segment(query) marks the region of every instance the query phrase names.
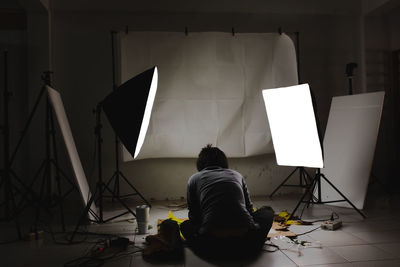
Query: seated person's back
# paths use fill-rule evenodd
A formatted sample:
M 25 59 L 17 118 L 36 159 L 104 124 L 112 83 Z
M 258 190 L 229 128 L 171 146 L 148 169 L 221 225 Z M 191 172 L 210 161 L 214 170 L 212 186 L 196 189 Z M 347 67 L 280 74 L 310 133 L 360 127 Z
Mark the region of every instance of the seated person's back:
M 187 192 L 187 199 L 189 214 L 189 220 L 181 224 L 181 231 L 190 246 L 196 252 L 206 257 L 219 257 L 239 255 L 252 255 L 260 251 L 272 225 L 273 216 L 273 212 L 271 208 L 262 208 L 254 212 L 245 181 L 243 177 L 239 172 L 229 169 L 227 159 L 224 153 L 218 148 L 208 145 L 201 150 L 197 161 L 197 166 L 198 172 L 191 176 L 188 183 Z

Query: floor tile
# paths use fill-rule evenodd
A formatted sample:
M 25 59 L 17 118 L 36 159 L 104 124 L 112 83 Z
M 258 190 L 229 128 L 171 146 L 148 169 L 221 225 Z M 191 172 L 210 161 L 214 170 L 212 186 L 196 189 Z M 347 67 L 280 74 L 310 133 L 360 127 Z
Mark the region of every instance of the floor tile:
M 181 262 L 167 262 L 155 264 L 144 261 L 139 253 L 107 261 L 104 266 L 142 266 L 146 267 L 155 266 L 181 267 L 186 266 L 200 267 L 219 266 L 239 267 L 249 266 L 253 267 L 270 266 L 294 266 L 298 265 L 305 266 L 337 267 L 364 266 L 400 266 L 400 224 L 396 223 L 400 218 L 393 210 L 366 210 L 367 219 L 364 220 L 352 209 L 323 205 L 314 205 L 304 210 L 303 219 L 316 220 L 328 218 L 332 212 L 338 213 L 344 225 L 340 230 L 332 232 L 321 230 L 317 230 L 298 237 L 299 241 L 320 241 L 323 249 L 315 248 L 306 248 L 302 250 L 303 255 L 299 256 L 297 252 L 284 250 L 273 252 L 263 252 L 255 260 L 239 261 L 222 261 L 212 262 L 203 260 L 192 253 L 189 249 L 185 248 L 186 259 Z M 1 266 L 15 266 L 19 267 L 34 266 L 62 266 L 68 261 L 84 255 L 91 244 L 86 243 L 69 246 L 56 245 L 46 233 L 43 242 L 19 242 L 1 246 L 0 255 L 2 259 Z M 89 226 L 90 231 L 108 234 L 116 234 L 127 237 L 132 241 L 135 237 L 136 245 L 143 246 L 145 235 L 135 235 L 136 222 L 131 220 Z M 272 200 L 264 198 L 253 200 L 255 207 L 270 206 L 277 212 L 286 209 L 291 212 L 299 198 L 291 196 L 283 199 L 277 198 Z M 158 203 L 153 206 L 150 212 L 150 234 L 155 234 L 157 230 L 157 220 L 167 218 L 169 209 L 168 205 Z M 15 226 L 11 223 L 1 223 L 0 228 L 0 235 L 3 240 L 15 238 Z M 291 226 L 290 230 L 300 235 L 319 226 L 319 222 L 309 226 Z M 180 209 L 172 212 L 177 218 L 187 218 L 187 209 Z M 54 225 L 53 229 L 58 230 L 60 225 Z M 104 237 L 92 237 L 94 241 Z M 24 232 L 30 226 L 25 224 Z M 114 210 L 115 214 L 119 210 Z
M 117 257 L 114 259 L 107 260 L 104 265 L 101 266 L 105 267 L 127 267 L 131 266 L 131 264 L 133 256 L 124 256 L 122 257 Z
M 396 258 L 400 258 L 400 243 L 384 243 L 382 244 L 374 244 L 374 246 L 379 248 L 385 251 L 390 253 Z
M 351 233 L 370 232 L 388 231 L 395 230 L 400 230 L 400 224 L 396 223 L 391 222 L 393 221 L 383 220 L 374 220 L 366 219 L 365 221 L 357 223 L 347 223 L 343 224 L 341 230 L 345 232 Z
M 143 259 L 141 254 L 135 254 L 132 258 L 132 260 L 130 264 L 130 266 L 134 267 L 138 266 L 143 267 L 157 266 L 162 267 L 181 267 L 185 266 L 183 261 L 181 262 L 150 262 L 146 261 Z
M 211 267 L 215 266 L 228 267 L 240 267 L 244 264 L 241 262 L 232 260 L 232 261 L 228 260 L 218 261 L 212 261 L 201 258 L 195 254 L 194 253 L 191 249 L 187 248 L 184 249 L 185 257 L 185 267 Z
M 400 230 L 395 230 L 393 231 L 386 231 L 366 232 L 353 233 L 351 234 L 369 243 L 392 243 L 397 242 L 400 238 Z
M 358 261 L 381 260 L 386 259 L 392 259 L 394 258 L 391 254 L 376 247 L 371 245 L 359 245 L 357 246 L 351 246 L 335 247 L 331 247 L 332 250 L 347 260 L 351 262 Z
M 53 266 L 63 266 L 67 262 L 80 257 L 83 255 L 87 248 L 87 245 L 79 245 L 69 246 L 66 250 L 66 246 L 54 246 L 32 247 L 30 246 L 29 242 L 22 241 L 18 243 L 11 246 L 6 247 L 2 247 L 0 254 L 1 260 L 2 258 L 1 266 L 11 266 L 15 267 L 36 266 L 50 267 Z
M 242 267 L 246 266 L 257 267 L 265 267 L 263 266 L 277 267 L 296 266 L 296 264 L 280 251 L 270 252 L 265 251 L 260 253 L 255 259 L 249 260 L 218 260 L 214 261 L 206 260 L 197 256 L 191 249 L 185 247 L 185 266 L 201 267 L 220 266 L 234 267 L 238 266 Z
M 358 262 L 354 262 L 352 263 L 354 267 L 393 267 L 400 266 L 400 260 L 379 260 L 377 261 L 370 261 Z
M 336 246 L 355 245 L 358 244 L 367 244 L 367 242 L 349 233 L 344 232 L 340 230 L 333 231 L 321 230 L 321 229 L 315 231 L 308 234 L 307 235 L 317 241 L 320 241 L 324 247 L 327 246 L 327 247 Z
M 300 235 L 313 230 L 316 229 L 315 231 L 318 231 L 319 225 L 320 227 L 320 223 L 315 223 L 312 225 L 291 225 L 289 228 L 289 230 L 298 235 L 300 234 Z
M 314 265 L 304 265 L 302 266 L 317 267 L 354 267 L 353 263 L 339 263 L 335 264 L 330 264 Z
M 279 251 L 274 251 L 276 252 L 263 252 L 253 261 L 249 261 L 245 262 L 242 266 L 251 267 L 266 267 L 264 266 L 273 267 L 281 267 L 292 266 L 296 266 L 296 264 L 286 256 L 283 252 Z
M 300 254 L 296 251 L 282 250 L 282 252 L 298 265 L 313 265 L 320 264 L 343 263 L 347 263 L 348 261 L 328 248 L 324 247 L 322 248 L 307 248 L 302 250 L 302 254 Z

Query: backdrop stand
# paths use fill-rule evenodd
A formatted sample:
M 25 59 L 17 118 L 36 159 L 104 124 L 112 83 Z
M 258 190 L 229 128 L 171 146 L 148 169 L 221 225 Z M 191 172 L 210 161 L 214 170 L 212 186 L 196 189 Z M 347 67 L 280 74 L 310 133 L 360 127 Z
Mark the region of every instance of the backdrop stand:
M 270 198 L 272 198 L 275 193 L 282 187 L 297 187 L 306 188 L 310 186 L 313 179 L 312 178 L 305 169 L 304 167 L 296 167 L 286 178 L 270 195 Z M 299 173 L 299 183 L 298 185 L 294 184 L 286 184 L 286 183 L 296 172 L 297 170 Z

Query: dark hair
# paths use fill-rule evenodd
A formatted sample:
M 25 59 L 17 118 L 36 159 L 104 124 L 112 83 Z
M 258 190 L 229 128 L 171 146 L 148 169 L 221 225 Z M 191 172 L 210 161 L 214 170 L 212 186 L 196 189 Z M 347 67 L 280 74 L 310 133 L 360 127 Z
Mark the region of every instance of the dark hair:
M 213 145 L 209 144 L 207 146 L 202 148 L 201 152 L 199 154 L 197 161 L 197 170 L 200 171 L 205 168 L 211 166 L 217 166 L 223 168 L 228 168 L 228 161 L 226 156 L 223 151 L 216 147 L 212 147 L 212 146 Z

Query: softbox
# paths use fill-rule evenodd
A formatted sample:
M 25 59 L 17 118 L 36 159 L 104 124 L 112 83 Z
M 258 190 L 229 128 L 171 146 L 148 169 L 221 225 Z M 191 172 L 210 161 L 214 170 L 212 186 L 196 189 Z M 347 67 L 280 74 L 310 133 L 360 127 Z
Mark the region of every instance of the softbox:
M 276 157 L 278 165 L 318 168 L 323 168 L 323 157 L 315 117 L 309 85 L 307 84 L 271 89 L 266 89 L 262 91 L 271 132 Z
M 157 67 L 154 67 L 141 73 L 127 81 L 120 86 L 105 98 L 101 104 L 104 111 L 113 129 L 131 155 L 136 158 L 144 142 L 150 119 L 153 105 L 157 89 L 158 77 Z

